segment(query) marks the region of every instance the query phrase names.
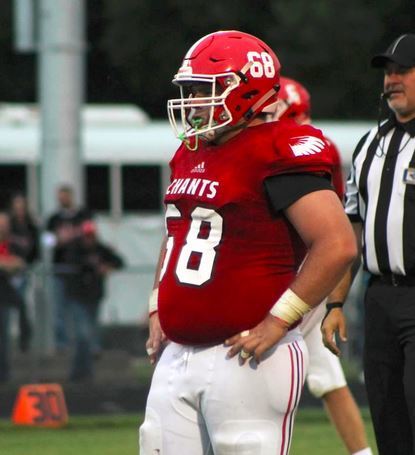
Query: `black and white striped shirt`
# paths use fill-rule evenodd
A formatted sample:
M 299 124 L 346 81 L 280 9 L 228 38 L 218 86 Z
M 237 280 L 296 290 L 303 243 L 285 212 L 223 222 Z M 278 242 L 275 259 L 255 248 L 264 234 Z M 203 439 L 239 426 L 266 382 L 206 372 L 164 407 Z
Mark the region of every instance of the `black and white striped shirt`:
M 415 275 L 415 119 L 405 124 L 398 123 L 394 117 L 381 124 L 380 128 L 375 127 L 360 140 L 354 153 L 350 175 L 347 182 L 346 199 L 346 211 L 351 221 L 363 221 L 363 258 L 365 269 L 374 274 L 384 274 L 393 273 L 401 275 Z

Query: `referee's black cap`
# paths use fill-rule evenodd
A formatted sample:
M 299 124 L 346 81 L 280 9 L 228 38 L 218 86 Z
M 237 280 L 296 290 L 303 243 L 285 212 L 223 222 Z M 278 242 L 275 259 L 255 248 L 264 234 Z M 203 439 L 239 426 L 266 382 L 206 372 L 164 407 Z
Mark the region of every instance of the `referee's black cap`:
M 415 34 L 404 34 L 395 40 L 387 49 L 385 53 L 379 54 L 374 56 L 371 61 L 372 67 L 379 68 L 383 68 L 389 61 L 405 67 L 415 67 Z

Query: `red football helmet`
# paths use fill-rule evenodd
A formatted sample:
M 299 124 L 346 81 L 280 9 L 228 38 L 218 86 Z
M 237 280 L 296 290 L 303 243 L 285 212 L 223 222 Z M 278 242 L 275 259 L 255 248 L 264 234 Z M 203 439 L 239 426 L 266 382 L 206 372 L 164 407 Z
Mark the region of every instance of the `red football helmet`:
M 311 107 L 310 94 L 302 84 L 292 79 L 284 77 L 280 77 L 280 89 L 276 106 L 275 119 L 290 118 L 297 120 L 300 118 L 310 117 Z
M 220 127 L 220 133 L 227 130 L 221 129 L 226 125 L 230 128 L 248 122 L 268 105 L 276 101 L 279 84 L 280 63 L 274 52 L 261 40 L 251 35 L 237 31 L 219 31 L 203 37 L 192 46 L 185 56 L 182 64 L 172 82 L 180 87 L 181 98 L 168 100 L 168 113 L 170 122 L 177 136 L 182 140 L 199 135 L 208 140 L 214 139 Z M 177 124 L 181 122 L 181 132 Z

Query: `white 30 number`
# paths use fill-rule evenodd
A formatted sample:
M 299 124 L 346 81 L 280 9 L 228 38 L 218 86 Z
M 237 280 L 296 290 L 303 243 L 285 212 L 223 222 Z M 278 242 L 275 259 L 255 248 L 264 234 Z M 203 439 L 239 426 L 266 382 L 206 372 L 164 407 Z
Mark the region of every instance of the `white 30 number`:
M 219 245 L 222 236 L 223 226 L 223 217 L 212 209 L 200 207 L 196 207 L 191 214 L 192 219 L 185 243 L 180 253 L 177 263 L 176 270 L 176 274 L 180 282 L 200 286 L 211 278 L 216 254 L 215 248 Z M 166 252 L 160 275 L 160 281 L 166 270 L 171 254 L 174 243 L 174 238 L 170 236 L 167 241 L 166 248 Z M 174 204 L 167 204 L 166 219 L 170 217 L 181 217 L 180 212 Z M 193 252 L 200 255 L 199 265 L 197 269 L 189 268 L 189 261 Z M 200 237 L 203 227 L 203 223 L 207 223 L 206 229 L 208 233 L 206 237 Z
M 264 74 L 267 78 L 271 78 L 275 76 L 275 70 L 273 61 L 271 56 L 266 52 L 262 52 L 260 53 L 255 51 L 251 51 L 247 53 L 247 57 L 248 61 L 252 63 L 250 70 L 252 77 L 257 78 L 261 78 Z

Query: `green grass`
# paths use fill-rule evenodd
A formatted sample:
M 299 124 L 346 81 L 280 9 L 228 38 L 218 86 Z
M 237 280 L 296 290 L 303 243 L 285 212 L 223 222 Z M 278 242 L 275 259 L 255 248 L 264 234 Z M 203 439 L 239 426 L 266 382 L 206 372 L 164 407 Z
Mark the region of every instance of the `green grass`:
M 142 415 L 129 415 L 123 416 L 70 417 L 69 424 L 63 429 L 50 429 L 14 426 L 8 421 L 0 419 L 0 455 L 138 455 L 137 429 L 142 420 Z M 321 409 L 300 409 L 297 417 L 291 451 L 291 455 L 340 455 L 347 454 L 338 438 L 334 429 Z M 375 447 L 373 435 L 368 415 L 365 410 L 363 413 L 368 431 L 369 439 L 373 448 Z
M 130 455 L 137 455 L 138 438 L 137 427 L 143 416 L 134 416 L 100 417 L 70 417 L 69 423 L 65 428 L 53 429 L 26 427 L 17 427 L 5 421 L 0 421 L 0 454 L 5 455 Z
M 300 408 L 297 415 L 290 455 L 347 455 L 348 451 L 344 447 L 334 428 L 330 423 L 323 409 Z M 363 409 L 362 414 L 365 424 L 369 443 L 374 454 L 377 453 L 374 435 L 368 410 Z

